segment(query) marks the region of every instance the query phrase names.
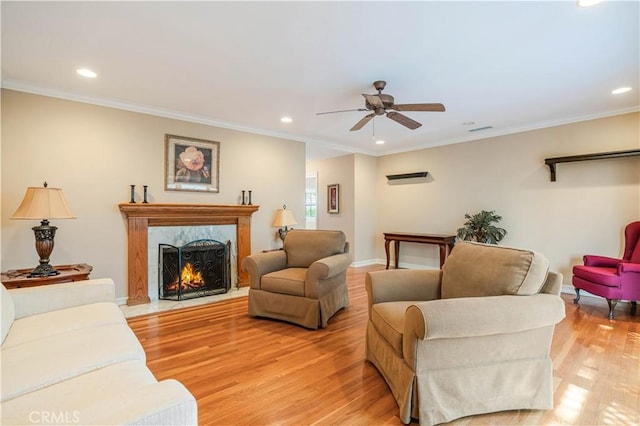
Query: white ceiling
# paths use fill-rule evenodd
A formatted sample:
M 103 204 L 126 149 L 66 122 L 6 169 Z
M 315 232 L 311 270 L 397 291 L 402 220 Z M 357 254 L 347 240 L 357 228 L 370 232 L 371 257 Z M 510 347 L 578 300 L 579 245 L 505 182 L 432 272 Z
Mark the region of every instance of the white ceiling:
M 310 159 L 352 152 L 380 155 L 458 142 L 639 110 L 640 98 L 640 10 L 638 1 L 620 2 L 606 1 L 592 8 L 579 8 L 574 1 L 442 2 L 1 2 L 2 87 L 85 101 L 307 142 Z M 394 96 L 397 103 L 442 102 L 447 112 L 405 112 L 424 126 L 412 131 L 385 117 L 378 117 L 358 132 L 348 131 L 366 112 L 349 112 L 317 116 L 317 112 L 365 107 L 361 93 L 376 93 L 371 84 L 376 80 L 387 80 L 385 92 Z M 84 66 L 98 73 L 97 79 L 85 79 L 74 72 Z M 611 89 L 629 85 L 633 91 L 623 95 L 611 95 Z M 372 142 L 374 123 L 376 136 L 387 141 L 380 147 Z M 291 124 L 280 123 L 283 114 L 294 118 Z M 469 133 L 469 129 L 493 126 L 483 131 Z

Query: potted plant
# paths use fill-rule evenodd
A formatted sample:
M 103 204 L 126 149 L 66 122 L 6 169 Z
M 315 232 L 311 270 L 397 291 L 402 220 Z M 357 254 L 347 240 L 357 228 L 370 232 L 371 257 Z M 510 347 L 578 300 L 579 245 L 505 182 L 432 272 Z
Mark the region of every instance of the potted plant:
M 463 227 L 457 229 L 457 237 L 462 240 L 475 241 L 482 243 L 497 244 L 504 238 L 507 233 L 505 229 L 492 225 L 502 220 L 502 217 L 496 214 L 494 210 L 490 211 L 481 210 L 483 211 L 473 215 L 465 214 L 466 221 Z

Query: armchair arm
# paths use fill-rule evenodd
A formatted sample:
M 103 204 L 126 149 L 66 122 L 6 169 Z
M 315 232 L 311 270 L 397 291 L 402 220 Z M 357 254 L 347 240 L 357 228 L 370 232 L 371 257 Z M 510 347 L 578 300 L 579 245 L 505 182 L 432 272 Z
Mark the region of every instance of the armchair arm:
M 630 273 L 634 272 L 636 273 L 640 273 L 640 264 L 634 263 L 622 262 L 617 265 L 617 270 L 619 275 L 620 274 L 624 272 L 626 273 Z
M 440 289 L 442 270 L 422 270 L 400 269 L 391 269 L 389 270 L 367 272 L 365 280 L 365 285 L 368 297 L 368 301 L 369 313 L 373 304 L 385 302 L 398 301 L 420 301 L 438 299 L 440 298 Z
M 605 256 L 591 255 L 584 255 L 583 260 L 584 266 L 607 267 L 615 268 L 617 264 L 623 261 L 622 259 L 614 258 Z
M 556 296 L 560 296 L 562 290 L 563 280 L 563 276 L 560 272 L 549 271 L 546 279 L 539 293 L 544 293 L 551 294 Z
M 565 304 L 559 296 L 541 293 L 529 296 L 499 296 L 441 299 L 417 303 L 409 307 L 405 314 L 403 348 L 403 353 L 406 360 L 414 361 L 417 341 L 444 338 L 458 338 L 512 333 L 555 325 L 565 317 Z
M 260 289 L 260 282 L 262 275 L 286 268 L 287 262 L 286 252 L 283 249 L 274 251 L 259 253 L 248 256 L 243 259 L 241 264 L 242 270 L 248 272 L 250 279 L 250 288 L 256 289 Z
M 67 308 L 94 303 L 115 301 L 115 288 L 113 280 L 104 278 L 49 285 L 14 289 L 8 290 L 14 302 L 16 319 L 24 317 Z
M 329 279 L 342 273 L 345 272 L 352 262 L 352 258 L 350 254 L 346 253 L 342 253 L 320 259 L 312 263 L 307 270 L 305 278 L 305 294 L 307 297 L 316 298 L 319 296 L 318 287 L 320 281 Z
M 565 317 L 565 304 L 559 296 L 541 293 L 529 296 L 518 296 L 512 295 L 440 299 L 416 303 L 407 309 L 409 322 L 416 322 L 422 326 L 416 328 L 419 332 L 416 336 L 423 340 L 443 338 L 457 338 L 518 332 L 557 324 Z

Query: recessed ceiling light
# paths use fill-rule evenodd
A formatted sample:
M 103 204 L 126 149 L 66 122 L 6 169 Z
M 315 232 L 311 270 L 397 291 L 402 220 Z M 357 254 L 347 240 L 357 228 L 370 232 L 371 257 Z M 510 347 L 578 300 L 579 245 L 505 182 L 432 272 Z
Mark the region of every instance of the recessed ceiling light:
M 626 93 L 632 90 L 631 87 L 619 87 L 619 88 L 612 90 L 612 92 L 611 93 L 615 95 L 620 94 Z
M 374 142 L 378 145 L 381 145 L 385 143 L 385 141 L 383 140 L 376 140 L 376 142 Z
M 467 121 L 462 123 L 463 126 L 467 126 L 475 124 L 475 122 L 473 121 Z
M 595 5 L 601 2 L 603 0 L 578 0 L 577 4 L 581 7 L 590 7 Z
M 97 74 L 91 70 L 84 68 L 80 69 L 78 69 L 76 70 L 77 74 L 78 74 L 84 77 L 91 78 L 96 78 L 97 76 Z
M 284 116 L 279 120 L 283 123 L 290 123 L 292 122 L 292 118 L 287 116 Z

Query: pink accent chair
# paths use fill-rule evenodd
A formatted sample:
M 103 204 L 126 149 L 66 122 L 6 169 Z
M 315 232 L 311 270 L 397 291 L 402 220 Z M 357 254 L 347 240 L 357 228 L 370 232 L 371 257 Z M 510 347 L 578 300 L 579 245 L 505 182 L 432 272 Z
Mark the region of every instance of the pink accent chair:
M 607 300 L 609 307 L 609 319 L 614 319 L 614 308 L 619 300 L 627 300 L 632 302 L 631 313 L 635 314 L 637 303 L 640 298 L 640 220 L 627 225 L 625 229 L 625 247 L 622 259 L 593 255 L 584 255 L 584 265 L 577 265 L 573 267 L 573 276 L 572 281 L 577 295 L 573 302 L 577 305 L 580 298 L 580 290 L 584 290 L 592 294 L 603 297 Z

